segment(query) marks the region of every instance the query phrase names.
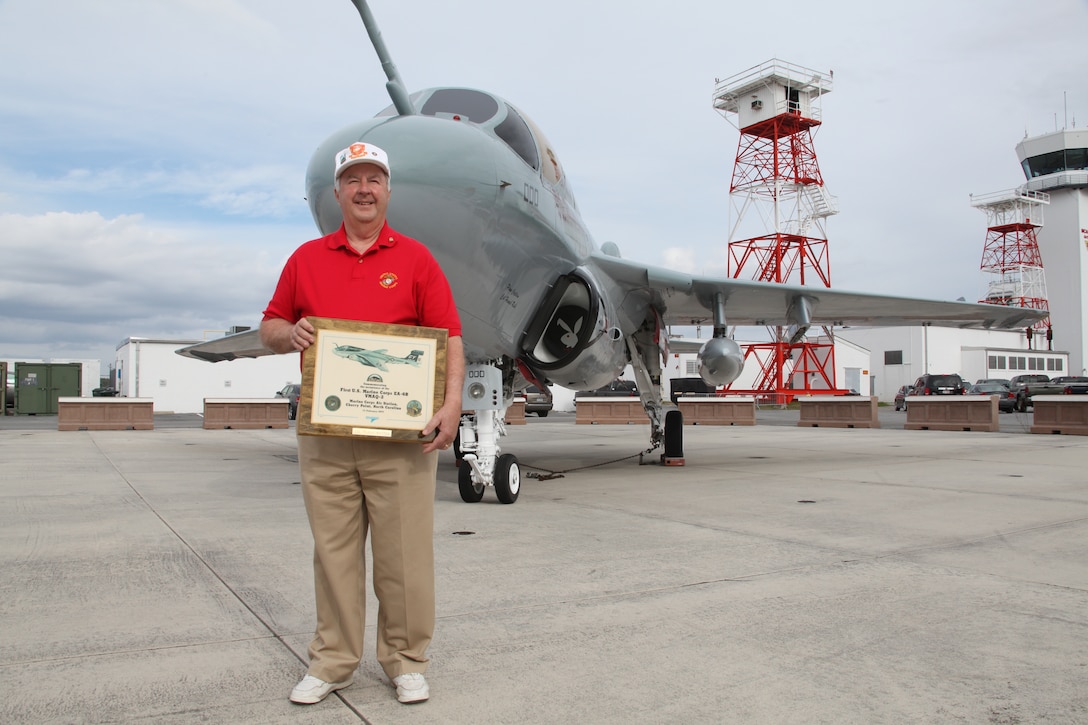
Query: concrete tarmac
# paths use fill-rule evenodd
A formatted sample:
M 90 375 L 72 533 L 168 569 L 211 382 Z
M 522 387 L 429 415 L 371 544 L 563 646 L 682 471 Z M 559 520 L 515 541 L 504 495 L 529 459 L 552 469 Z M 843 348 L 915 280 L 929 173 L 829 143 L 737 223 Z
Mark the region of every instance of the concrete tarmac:
M 1088 723 L 1088 437 L 1001 433 L 797 428 L 778 410 L 753 427 L 686 427 L 684 468 L 638 465 L 648 426 L 580 426 L 561 413 L 512 427 L 501 445 L 521 458 L 524 485 L 517 504 L 500 505 L 491 490 L 478 505 L 460 501 L 452 453 L 441 455 L 436 510 L 438 628 L 430 653 L 430 702 L 401 706 L 372 654 L 376 603 L 370 594 L 366 654 L 352 686 L 313 706 L 291 705 L 286 696 L 305 670 L 305 651 L 314 626 L 310 536 L 301 499 L 294 430 L 203 430 L 195 416 L 157 417 L 154 431 L 59 432 L 36 420 L 0 418 L 0 723 Z

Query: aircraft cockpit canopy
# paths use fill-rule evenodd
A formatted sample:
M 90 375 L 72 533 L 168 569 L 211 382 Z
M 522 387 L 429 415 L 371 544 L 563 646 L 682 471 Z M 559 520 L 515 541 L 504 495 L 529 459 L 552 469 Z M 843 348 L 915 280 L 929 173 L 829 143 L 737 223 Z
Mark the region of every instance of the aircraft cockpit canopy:
M 467 121 L 491 132 L 508 146 L 529 166 L 540 173 L 546 182 L 560 190 L 573 206 L 573 199 L 557 156 L 551 145 L 532 121 L 515 107 L 498 97 L 478 90 L 463 88 L 437 88 L 414 93 L 410 98 L 412 104 L 423 115 Z M 396 110 L 392 105 L 378 113 L 379 117 L 396 115 Z

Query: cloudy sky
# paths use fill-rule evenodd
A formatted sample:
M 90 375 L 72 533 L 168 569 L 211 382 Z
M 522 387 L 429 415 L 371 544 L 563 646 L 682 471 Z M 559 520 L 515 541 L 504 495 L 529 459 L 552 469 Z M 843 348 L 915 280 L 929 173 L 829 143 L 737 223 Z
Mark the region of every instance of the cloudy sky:
M 596 242 L 614 241 L 627 258 L 681 269 L 725 271 L 730 219 L 729 186 L 739 133 L 710 106 L 715 83 L 773 58 L 834 74 L 834 90 L 822 99 L 823 125 L 814 138 L 821 172 L 841 211 L 827 223 L 833 287 L 941 299 L 978 298 L 984 286 L 978 270 L 986 224 L 968 195 L 1013 188 L 1023 181 L 1013 147 L 1025 136 L 1088 123 L 1088 0 L 979 0 L 878 3 L 853 0 L 752 4 L 629 0 L 552 0 L 546 3 L 512 3 L 507 0 L 371 0 L 382 34 L 410 90 L 443 85 L 478 87 L 502 95 L 535 119 L 558 151 Z M 256 325 L 287 254 L 316 233 L 303 197 L 303 178 L 311 152 L 331 132 L 388 106 L 383 74 L 350 0 L 0 0 L 0 358 L 96 358 L 110 364 L 117 344 L 129 336 L 200 340 L 232 325 Z

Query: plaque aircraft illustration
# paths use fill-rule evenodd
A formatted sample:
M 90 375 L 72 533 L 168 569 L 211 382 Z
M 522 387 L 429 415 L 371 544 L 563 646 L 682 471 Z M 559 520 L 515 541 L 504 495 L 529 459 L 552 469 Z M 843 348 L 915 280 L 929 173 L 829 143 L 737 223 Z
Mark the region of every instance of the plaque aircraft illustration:
M 350 345 L 339 345 L 334 347 L 333 352 L 338 356 L 353 360 L 367 366 L 373 367 L 388 373 L 388 364 L 406 364 L 419 367 L 419 357 L 425 353 L 420 350 L 412 350 L 407 356 L 399 357 L 388 354 L 385 349 L 369 350 Z
M 538 127 L 519 108 L 491 92 L 459 87 L 436 87 L 409 93 L 393 62 L 365 0 L 354 0 L 386 77 L 392 106 L 334 133 L 315 150 L 306 174 L 307 200 L 320 234 L 332 233 L 342 222 L 332 188 L 333 154 L 355 142 L 371 142 L 387 151 L 392 165 L 392 194 L 387 214 L 391 226 L 427 245 L 449 278 L 462 320 L 467 369 L 461 430 L 459 488 L 465 502 L 480 501 L 486 487 L 493 486 L 500 501 L 512 504 L 521 489 L 521 473 L 515 455 L 501 452 L 502 418 L 516 391 L 531 383 L 546 391 L 547 382 L 576 390 L 592 390 L 611 382 L 631 363 L 642 404 L 650 420 L 650 452 L 661 448 L 664 463 L 682 463 L 682 416 L 662 390 L 661 372 L 668 325 L 711 325 L 714 337 L 694 345 L 669 344 L 672 352 L 696 351 L 701 377 L 712 385 L 726 385 L 741 375 L 743 350 L 728 335 L 728 325 L 780 325 L 788 328 L 791 341 L 799 341 L 811 325 L 933 325 L 1012 329 L 1035 321 L 1039 313 L 1019 308 L 905 298 L 687 274 L 623 259 L 613 242 L 599 248 L 583 222 L 558 154 Z M 179 350 L 181 354 L 212 361 L 267 354 L 254 330 Z

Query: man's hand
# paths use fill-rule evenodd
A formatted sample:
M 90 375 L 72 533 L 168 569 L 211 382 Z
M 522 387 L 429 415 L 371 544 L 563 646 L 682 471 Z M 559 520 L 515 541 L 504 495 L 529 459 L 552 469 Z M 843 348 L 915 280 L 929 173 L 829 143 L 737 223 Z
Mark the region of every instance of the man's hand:
M 304 317 L 295 323 L 281 318 L 274 318 L 263 321 L 260 327 L 260 335 L 262 343 L 269 349 L 277 353 L 285 353 L 305 350 L 315 341 L 315 331 L 308 319 Z
M 462 338 L 458 335 L 448 339 L 447 352 L 446 385 L 444 403 L 420 433 L 426 436 L 433 431 L 437 431 L 436 439 L 424 445 L 423 452 L 428 453 L 437 450 L 444 450 L 449 448 L 459 431 L 462 401 L 461 397 L 464 378 L 464 355 Z
M 456 406 L 445 405 L 434 415 L 421 432 L 423 436 L 429 435 L 432 431 L 436 431 L 436 435 L 433 441 L 425 444 L 423 448 L 423 453 L 429 453 L 436 450 L 446 450 L 451 446 L 458 432 L 460 424 L 460 397 Z

